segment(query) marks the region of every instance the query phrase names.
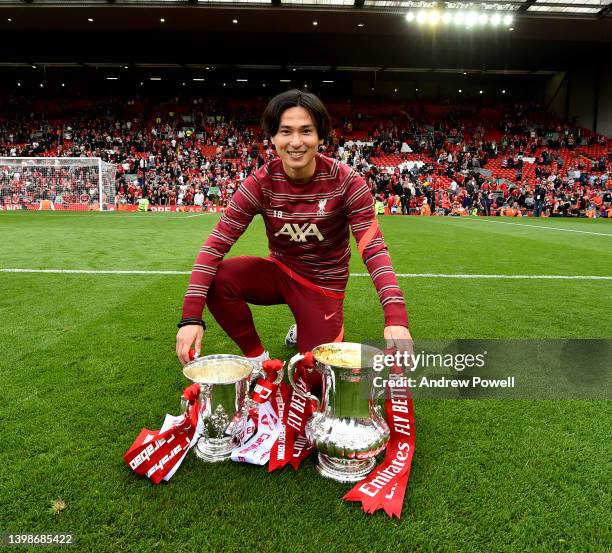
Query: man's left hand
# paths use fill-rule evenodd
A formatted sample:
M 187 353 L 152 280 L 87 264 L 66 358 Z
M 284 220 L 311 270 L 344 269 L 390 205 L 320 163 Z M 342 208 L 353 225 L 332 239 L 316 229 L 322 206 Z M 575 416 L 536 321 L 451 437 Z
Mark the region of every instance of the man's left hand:
M 401 352 L 406 351 L 413 354 L 413 341 L 409 329 L 403 326 L 396 326 L 388 326 L 384 328 L 384 337 L 386 341 L 387 349 L 396 349 Z
M 412 360 L 414 353 L 413 340 L 407 327 L 401 326 L 387 326 L 384 330 L 384 337 L 386 341 L 386 353 L 390 353 L 394 355 L 397 352 L 403 354 L 405 351 L 408 355 L 410 360 L 406 364 L 402 364 L 401 367 L 404 370 L 412 370 Z

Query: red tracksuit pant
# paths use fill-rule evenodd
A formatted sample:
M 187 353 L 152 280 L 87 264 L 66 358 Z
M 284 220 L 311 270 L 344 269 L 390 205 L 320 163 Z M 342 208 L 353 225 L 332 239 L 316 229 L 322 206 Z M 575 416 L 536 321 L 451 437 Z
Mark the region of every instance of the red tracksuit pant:
M 248 256 L 242 256 L 224 260 L 219 266 L 207 297 L 208 308 L 218 323 L 240 348 L 245 356 L 254 356 L 262 351 L 262 342 L 255 328 L 251 311 L 248 304 L 261 305 L 287 304 L 294 316 L 298 330 L 298 351 L 302 353 L 310 350 L 319 344 L 342 340 L 344 327 L 343 322 L 343 298 L 326 296 L 315 284 L 297 282 L 298 277 L 292 278 L 280 265 L 270 259 Z

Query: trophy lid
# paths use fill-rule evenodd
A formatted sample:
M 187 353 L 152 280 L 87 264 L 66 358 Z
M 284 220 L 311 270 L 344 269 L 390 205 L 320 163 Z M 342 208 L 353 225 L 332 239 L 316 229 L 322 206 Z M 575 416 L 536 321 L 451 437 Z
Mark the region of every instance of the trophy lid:
M 250 377 L 253 370 L 253 366 L 249 360 L 241 356 L 224 354 L 218 354 L 199 357 L 184 366 L 183 373 L 186 378 L 194 382 L 201 384 L 231 384 Z
M 312 350 L 313 356 L 319 363 L 342 369 L 348 369 L 355 370 L 372 368 L 374 365 L 374 357 L 378 355 L 383 355 L 382 351 L 374 347 L 365 344 L 346 342 L 333 342 L 319 345 Z

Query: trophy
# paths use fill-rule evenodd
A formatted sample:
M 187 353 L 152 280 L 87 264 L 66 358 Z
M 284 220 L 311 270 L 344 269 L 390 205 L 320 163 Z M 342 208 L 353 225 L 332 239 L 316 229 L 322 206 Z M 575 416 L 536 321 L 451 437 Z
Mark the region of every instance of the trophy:
M 230 459 L 232 449 L 239 445 L 240 436 L 246 426 L 249 405 L 248 400 L 249 388 L 254 367 L 250 361 L 243 357 L 232 355 L 220 354 L 199 357 L 184 366 L 183 373 L 186 378 L 200 385 L 200 413 L 203 424 L 203 432 L 194 448 L 195 454 L 201 459 L 208 462 L 218 462 Z M 182 398 L 181 403 L 184 412 L 187 408 L 187 402 Z
M 295 355 L 288 364 L 288 376 L 295 393 L 306 399 L 316 401 L 317 410 L 308 421 L 305 429 L 306 437 L 318 451 L 317 469 L 323 476 L 341 482 L 356 482 L 364 479 L 376 464 L 375 457 L 384 450 L 389 439 L 389 428 L 381 413 L 373 387 L 373 357 L 383 353 L 376 348 L 356 343 L 339 342 L 320 345 L 311 350 L 316 364 L 314 370 L 322 375 L 322 400 L 301 390 L 295 385 L 294 374 L 296 364 L 304 358 L 302 354 Z

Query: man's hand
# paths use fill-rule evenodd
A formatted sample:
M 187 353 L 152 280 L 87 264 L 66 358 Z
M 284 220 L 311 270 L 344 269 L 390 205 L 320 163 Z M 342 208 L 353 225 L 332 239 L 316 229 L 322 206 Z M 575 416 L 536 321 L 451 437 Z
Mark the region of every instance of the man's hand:
M 187 325 L 180 328 L 177 334 L 176 341 L 176 353 L 179 360 L 183 365 L 187 364 L 190 360 L 189 355 L 189 351 L 192 345 L 194 346 L 196 357 L 200 354 L 204 330 L 202 326 L 195 324 L 197 325 Z
M 387 349 L 396 349 L 400 352 L 407 352 L 410 354 L 414 353 L 412 337 L 407 327 L 401 326 L 388 326 L 384 328 L 384 337 L 386 341 L 386 345 Z

